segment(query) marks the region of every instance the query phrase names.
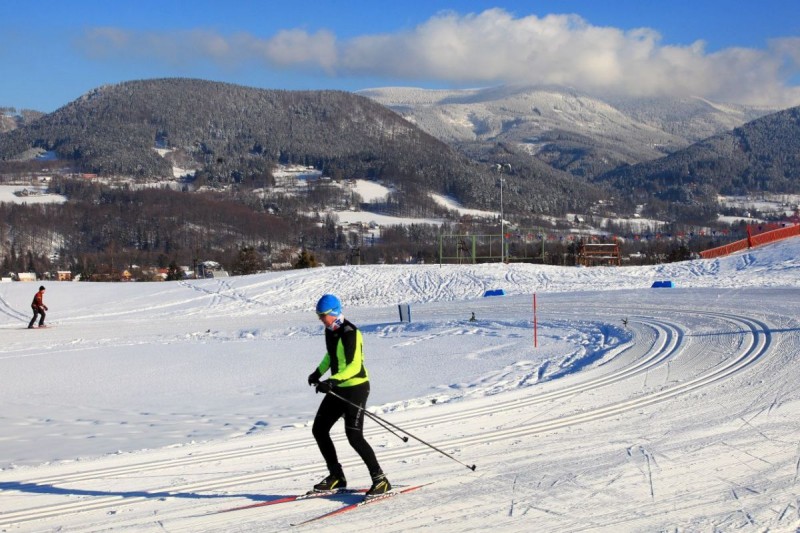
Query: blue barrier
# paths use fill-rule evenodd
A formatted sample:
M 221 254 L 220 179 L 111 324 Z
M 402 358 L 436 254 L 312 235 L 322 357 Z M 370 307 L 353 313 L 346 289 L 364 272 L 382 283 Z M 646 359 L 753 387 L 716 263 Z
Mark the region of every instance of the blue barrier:
M 672 280 L 666 280 L 664 281 L 656 281 L 652 284 L 651 288 L 674 288 L 675 286 Z
M 494 296 L 504 296 L 505 294 L 504 290 L 502 289 L 495 289 L 493 290 L 486 290 L 483 296 L 485 297 Z

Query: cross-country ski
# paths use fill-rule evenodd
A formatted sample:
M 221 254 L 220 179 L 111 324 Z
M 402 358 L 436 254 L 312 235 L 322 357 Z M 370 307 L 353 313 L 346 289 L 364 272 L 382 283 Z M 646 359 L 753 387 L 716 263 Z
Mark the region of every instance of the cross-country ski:
M 277 498 L 277 499 L 260 502 L 219 510 L 217 513 L 223 513 L 269 506 L 279 504 L 311 499 L 331 497 L 339 495 L 350 494 L 362 494 L 369 490 L 365 488 L 359 489 L 350 489 L 344 488 L 342 489 L 335 489 L 330 491 L 318 492 L 312 492 L 296 495 L 291 495 Z
M 354 503 L 345 506 L 318 516 L 313 517 L 303 521 L 290 524 L 293 526 L 299 526 L 356 510 L 368 505 L 378 503 L 399 495 L 417 490 L 425 486 L 430 485 L 430 483 L 413 486 L 402 489 L 389 492 Z

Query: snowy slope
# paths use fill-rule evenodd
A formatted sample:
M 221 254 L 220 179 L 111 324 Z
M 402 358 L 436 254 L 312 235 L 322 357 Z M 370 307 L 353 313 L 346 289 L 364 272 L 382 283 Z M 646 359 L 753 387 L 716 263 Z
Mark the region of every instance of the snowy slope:
M 624 99 L 593 96 L 562 87 L 501 87 L 460 90 L 433 90 L 405 87 L 388 87 L 363 90 L 358 92 L 394 110 L 432 135 L 447 142 L 464 142 L 480 140 L 501 140 L 518 143 L 535 155 L 547 142 L 539 139 L 546 136 L 551 143 L 555 133 L 566 132 L 591 139 L 594 146 L 605 146 L 635 162 L 657 158 L 714 134 L 734 128 L 774 110 L 749 108 L 742 106 L 724 105 L 697 98 L 671 99 Z
M 800 396 L 796 347 L 800 338 L 800 238 L 721 259 L 631 268 L 568 268 L 527 265 L 338 267 L 212 280 L 141 284 L 46 283 L 51 329 L 25 330 L 33 284 L 0 283 L 0 405 L 0 529 L 7 531 L 284 531 L 293 523 L 353 501 L 349 496 L 218 514 L 219 510 L 304 491 L 326 474 L 309 429 L 319 398 L 306 385 L 306 377 L 322 356 L 321 328 L 311 309 L 321 293 L 334 291 L 342 297 L 346 315 L 363 329 L 372 386 L 370 410 L 452 456 L 457 462 L 413 439 L 406 444 L 368 420 L 366 434 L 394 484 L 434 483 L 418 491 L 312 526 L 318 530 L 447 531 L 732 531 L 795 531 L 800 525 L 800 507 L 797 502 Z M 338 426 L 335 440 L 351 486 L 365 486 L 369 477 Z M 398 303 L 412 304 L 412 323 L 398 322 Z M 672 279 L 675 289 L 650 289 L 651 282 Z M 507 296 L 482 298 L 485 289 L 503 288 Z M 535 340 L 532 294 L 538 296 Z

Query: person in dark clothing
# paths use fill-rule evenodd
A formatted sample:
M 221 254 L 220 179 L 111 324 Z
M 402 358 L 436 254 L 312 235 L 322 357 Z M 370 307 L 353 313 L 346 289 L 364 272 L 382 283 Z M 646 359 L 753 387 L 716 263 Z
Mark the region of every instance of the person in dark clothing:
M 45 286 L 40 286 L 38 291 L 34 297 L 31 305 L 33 312 L 33 317 L 29 323 L 28 328 L 32 329 L 38 317 L 40 316 L 38 327 L 44 327 L 44 322 L 46 314 L 45 312 L 49 309 L 43 302 L 43 298 L 45 290 Z
M 372 485 L 365 497 L 369 498 L 391 491 L 391 484 L 382 470 L 372 448 L 363 436 L 364 411 L 370 390 L 368 374 L 364 362 L 362 334 L 355 325 L 344 318 L 339 299 L 334 295 L 326 294 L 317 302 L 316 313 L 325 326 L 326 353 L 317 368 L 308 376 L 308 384 L 316 387 L 317 392 L 325 393 L 313 423 L 312 432 L 329 471 L 329 476 L 314 486 L 314 491 L 328 491 L 345 488 L 347 483 L 330 434 L 331 427 L 344 416 L 345 432 L 349 443 L 365 463 L 372 478 Z M 325 381 L 319 380 L 330 368 L 331 376 Z M 343 401 L 328 392 L 332 392 L 355 405 Z

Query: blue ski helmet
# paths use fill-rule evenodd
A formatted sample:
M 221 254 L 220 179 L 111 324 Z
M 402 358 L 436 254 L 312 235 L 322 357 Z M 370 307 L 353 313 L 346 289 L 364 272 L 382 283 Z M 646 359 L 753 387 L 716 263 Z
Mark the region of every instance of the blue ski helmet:
M 330 315 L 337 317 L 342 314 L 341 302 L 335 295 L 329 294 L 325 294 L 318 300 L 316 307 L 316 312 L 319 316 Z

